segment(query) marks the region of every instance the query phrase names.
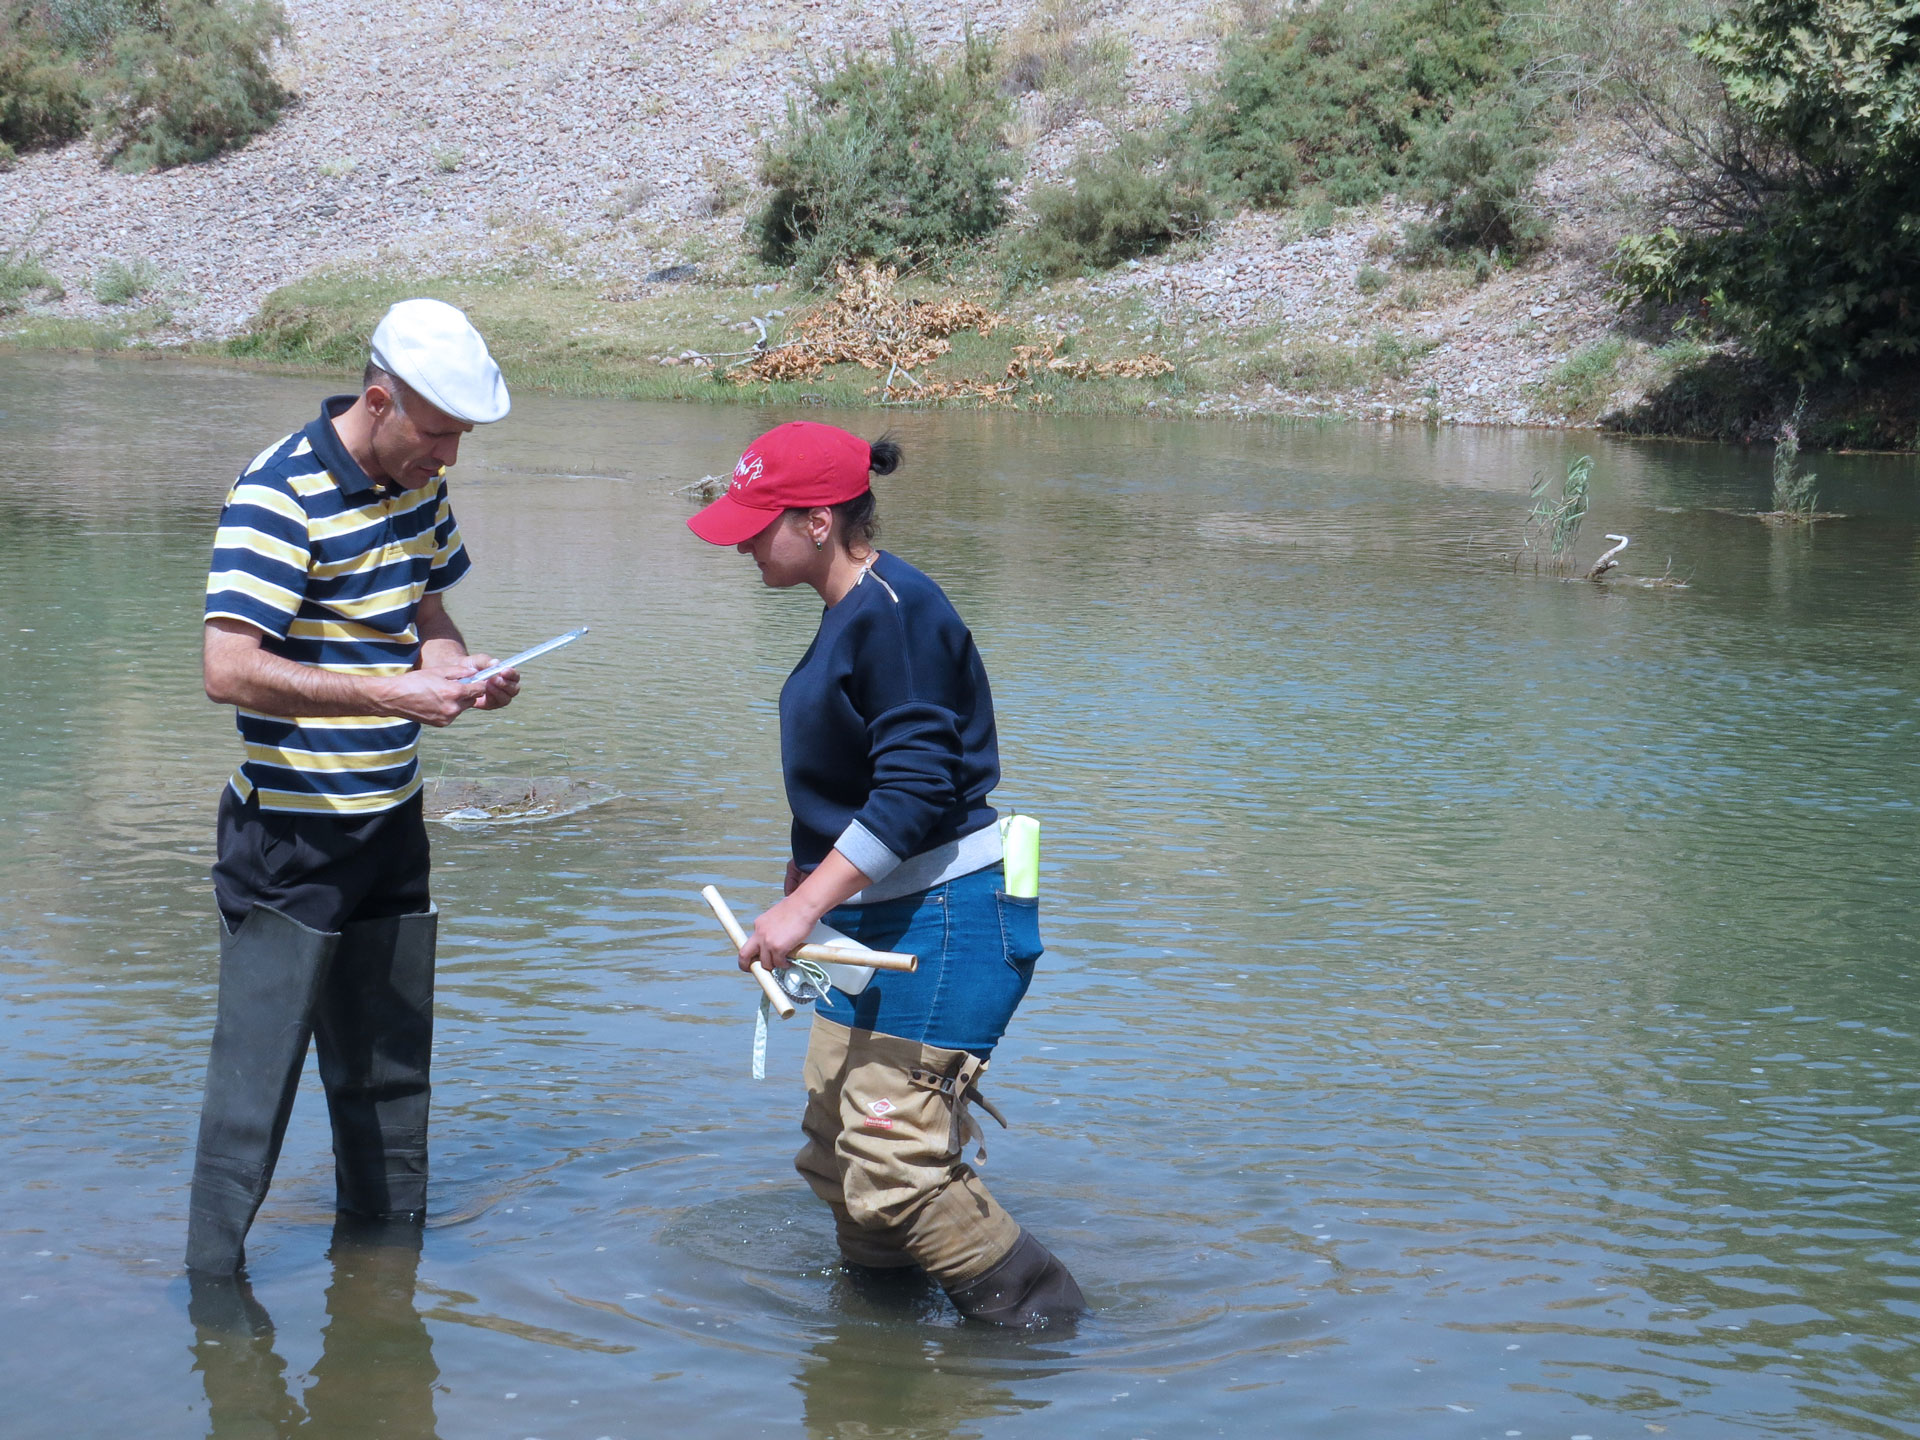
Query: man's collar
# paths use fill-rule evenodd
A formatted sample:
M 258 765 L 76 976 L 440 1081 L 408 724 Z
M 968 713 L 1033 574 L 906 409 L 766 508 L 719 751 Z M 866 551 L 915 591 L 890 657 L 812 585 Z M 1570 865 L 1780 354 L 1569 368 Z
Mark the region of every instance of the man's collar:
M 305 429 L 314 453 L 332 476 L 342 493 L 350 496 L 379 490 L 380 485 L 366 473 L 341 442 L 333 425 L 334 419 L 358 401 L 358 395 L 347 394 L 329 397 L 323 402 L 320 416 Z

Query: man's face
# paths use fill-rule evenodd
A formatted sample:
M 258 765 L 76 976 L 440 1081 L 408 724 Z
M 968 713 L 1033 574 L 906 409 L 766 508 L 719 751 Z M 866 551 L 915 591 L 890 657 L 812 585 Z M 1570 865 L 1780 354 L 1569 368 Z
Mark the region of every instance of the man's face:
M 372 423 L 369 442 L 377 465 L 389 480 L 409 490 L 424 487 L 437 478 L 442 467 L 450 467 L 456 462 L 460 438 L 473 429 L 473 424 L 454 419 L 413 393 L 407 393 L 403 408 L 398 398 L 382 385 L 370 386 L 364 394 Z

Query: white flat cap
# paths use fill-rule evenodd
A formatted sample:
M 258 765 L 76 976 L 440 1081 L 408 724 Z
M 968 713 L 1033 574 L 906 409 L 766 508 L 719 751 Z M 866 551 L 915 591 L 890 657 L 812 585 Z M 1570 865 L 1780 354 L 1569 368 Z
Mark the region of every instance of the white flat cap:
M 393 304 L 372 334 L 371 361 L 404 382 L 449 417 L 475 424 L 494 423 L 507 415 L 511 404 L 505 382 L 482 337 L 460 309 L 436 299 L 414 298 Z

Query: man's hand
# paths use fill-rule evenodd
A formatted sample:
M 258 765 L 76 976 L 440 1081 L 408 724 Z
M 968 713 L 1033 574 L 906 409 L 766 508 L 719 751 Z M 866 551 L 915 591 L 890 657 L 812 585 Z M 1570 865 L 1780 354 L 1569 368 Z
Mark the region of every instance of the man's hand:
M 418 665 L 419 673 L 434 673 L 459 681 L 499 662 L 487 654 L 468 654 L 462 634 L 447 611 L 441 594 L 427 594 L 422 600 L 415 620 L 422 642 Z M 508 670 L 478 686 L 463 685 L 469 707 L 490 711 L 502 709 L 519 693 L 520 678 L 517 670 Z M 445 725 L 447 720 L 431 721 L 417 715 L 424 723 Z
M 477 689 L 478 696 L 473 703 L 473 708 L 492 711 L 502 709 L 516 697 L 520 688 L 520 675 L 516 669 L 508 669 L 484 682 L 481 687 L 467 686 L 471 691 Z M 499 663 L 493 656 L 482 654 L 463 656 L 463 662 L 471 662 L 471 668 L 461 671 L 463 675 L 475 674 Z
M 399 676 L 384 677 L 372 682 L 379 713 L 412 720 L 438 728 L 449 725 L 484 695 L 483 688 L 466 684 L 459 676 L 473 672 L 442 664 L 430 668 L 424 667 Z
M 424 598 L 417 618 L 423 641 L 416 669 L 400 676 L 363 676 L 297 663 L 264 649 L 265 633 L 249 623 L 218 615 L 205 623 L 203 664 L 204 682 L 208 699 L 286 718 L 387 715 L 443 728 L 470 707 L 496 711 L 510 703 L 519 691 L 519 673 L 508 670 L 478 686 L 465 683 L 465 678 L 497 663 L 491 656 L 469 654 L 437 594 Z

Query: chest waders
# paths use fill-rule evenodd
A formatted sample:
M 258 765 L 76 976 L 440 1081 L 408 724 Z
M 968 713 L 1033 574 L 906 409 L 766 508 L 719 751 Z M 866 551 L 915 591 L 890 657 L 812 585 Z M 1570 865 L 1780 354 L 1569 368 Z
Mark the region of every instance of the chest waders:
M 331 1122 L 339 1210 L 368 1217 L 423 1216 L 425 1208 L 436 912 L 347 923 L 338 933 L 313 930 L 272 908 L 255 905 L 236 931 L 222 926 L 219 995 L 194 1167 L 186 1262 L 192 1270 L 229 1274 L 243 1264 L 245 1237 L 273 1178 L 309 1041 L 316 1040 Z
M 945 1049 L 865 1029 L 853 1029 L 816 1015 L 804 1067 L 808 1099 L 801 1126 L 808 1140 L 795 1159 L 796 1168 L 834 1215 L 839 1246 L 848 1264 L 873 1269 L 925 1268 L 965 1317 L 1004 1325 L 1025 1326 L 1069 1319 L 1086 1309 L 1082 1293 L 1067 1268 L 1001 1207 L 963 1156 L 966 1143 L 980 1134 L 970 1101 L 1000 1117 L 976 1090 L 987 1063 L 966 1051 Z

